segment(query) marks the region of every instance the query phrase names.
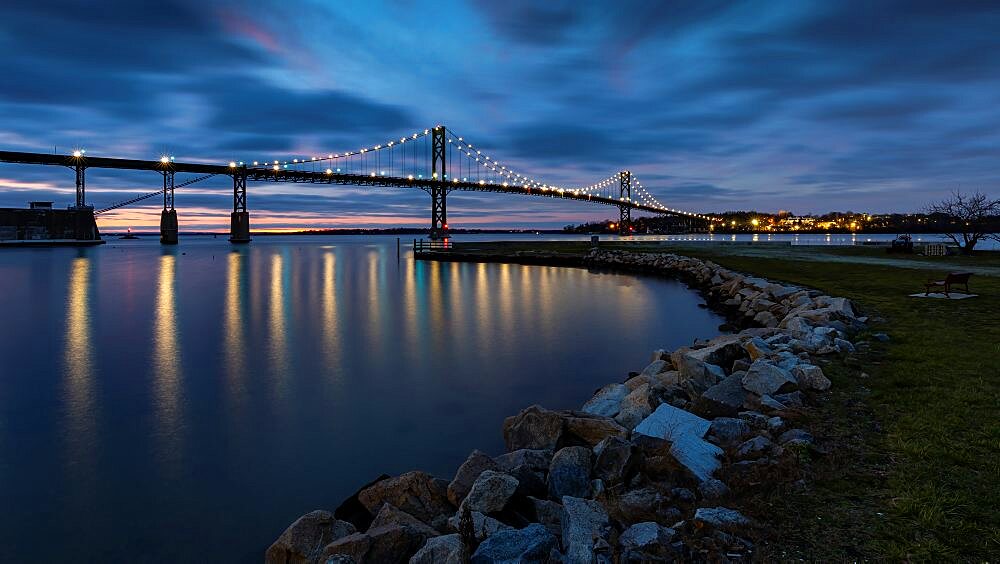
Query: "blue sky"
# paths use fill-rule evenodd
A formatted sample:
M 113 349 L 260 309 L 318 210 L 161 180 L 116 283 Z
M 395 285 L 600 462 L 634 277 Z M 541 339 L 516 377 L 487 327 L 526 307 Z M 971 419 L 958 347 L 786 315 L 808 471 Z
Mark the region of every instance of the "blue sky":
M 443 123 L 520 171 L 559 185 L 586 185 L 627 167 L 662 203 L 699 212 L 750 208 L 808 213 L 832 210 L 913 211 L 954 188 L 1000 193 L 1000 3 L 920 1 L 612 2 L 265 2 L 252 3 L 170 0 L 147 4 L 120 0 L 93 2 L 7 0 L 1 25 L 0 149 L 68 152 L 78 146 L 95 155 L 152 158 L 168 152 L 178 159 L 214 162 L 284 158 L 357 149 Z M 256 227 L 426 225 L 429 196 L 419 191 L 251 184 L 249 202 Z M 451 225 L 551 227 L 615 216 L 614 208 L 508 196 L 454 193 L 448 200 Z M 20 206 L 32 198 L 70 202 L 73 176 L 65 171 L 0 164 L 0 206 Z M 231 201 L 225 181 L 177 191 L 182 228 L 226 226 Z M 156 176 L 90 171 L 90 202 L 99 206 L 158 186 Z M 129 208 L 104 221 L 105 225 L 156 225 L 157 203 L 145 208 Z

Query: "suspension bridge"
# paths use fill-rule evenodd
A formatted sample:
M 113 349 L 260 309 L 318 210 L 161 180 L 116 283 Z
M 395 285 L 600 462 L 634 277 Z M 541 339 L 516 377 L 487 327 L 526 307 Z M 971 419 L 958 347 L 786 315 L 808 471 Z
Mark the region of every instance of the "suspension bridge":
M 691 220 L 709 222 L 709 216 L 672 208 L 660 203 L 630 171 L 623 170 L 589 186 L 566 187 L 549 184 L 512 169 L 444 126 L 439 125 L 404 137 L 346 152 L 285 160 L 233 161 L 223 165 L 176 161 L 167 155 L 157 160 L 143 160 L 97 157 L 78 150 L 69 155 L 0 151 L 0 162 L 24 164 L 63 166 L 75 171 L 76 197 L 74 209 L 91 211 L 97 215 L 162 195 L 161 243 L 176 243 L 178 226 L 174 195 L 175 190 L 215 176 L 230 176 L 233 184 L 233 210 L 231 214 L 230 242 L 245 243 L 250 241 L 250 225 L 247 204 L 247 186 L 249 182 L 311 183 L 379 187 L 414 188 L 427 192 L 431 199 L 430 238 L 439 239 L 448 237 L 447 196 L 452 191 L 493 192 L 572 200 L 619 207 L 619 234 L 632 233 L 632 211 L 681 216 Z M 148 171 L 162 174 L 162 189 L 96 209 L 86 202 L 86 170 L 91 168 Z M 195 178 L 176 184 L 174 176 L 180 173 L 197 174 Z

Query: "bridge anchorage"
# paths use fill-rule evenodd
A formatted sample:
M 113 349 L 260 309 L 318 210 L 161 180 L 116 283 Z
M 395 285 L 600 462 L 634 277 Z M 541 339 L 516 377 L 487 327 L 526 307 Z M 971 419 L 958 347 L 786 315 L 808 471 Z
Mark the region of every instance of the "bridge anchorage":
M 707 225 L 713 218 L 668 207 L 660 203 L 629 170 L 622 170 L 590 186 L 566 188 L 544 183 L 514 170 L 483 152 L 445 126 L 439 125 L 398 139 L 344 153 L 281 161 L 230 162 L 226 165 L 176 162 L 171 156 L 152 161 L 85 156 L 81 149 L 70 155 L 0 151 L 0 162 L 65 166 L 74 170 L 76 177 L 76 203 L 72 208 L 87 216 L 94 238 L 98 237 L 93 216 L 163 194 L 160 228 L 162 244 L 178 243 L 178 220 L 174 197 L 176 189 L 219 175 L 233 178 L 233 207 L 230 219 L 230 242 L 245 243 L 250 241 L 250 220 L 247 205 L 248 182 L 301 183 L 371 187 L 418 188 L 431 196 L 430 239 L 448 238 L 447 195 L 454 191 L 496 192 L 526 196 L 557 198 L 613 206 L 619 209 L 618 231 L 622 236 L 633 233 L 632 210 L 679 217 Z M 96 210 L 86 203 L 86 172 L 88 168 L 155 171 L 163 176 L 162 189 Z M 176 173 L 195 173 L 201 176 L 177 184 L 175 180 Z

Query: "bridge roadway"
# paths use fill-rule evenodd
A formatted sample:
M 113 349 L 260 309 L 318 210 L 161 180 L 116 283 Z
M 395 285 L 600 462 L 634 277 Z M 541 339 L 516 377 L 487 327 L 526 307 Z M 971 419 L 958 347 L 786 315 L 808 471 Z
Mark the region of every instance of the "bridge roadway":
M 443 186 L 450 190 L 494 192 L 577 200 L 619 207 L 625 205 L 635 210 L 661 214 L 668 213 L 661 209 L 635 202 L 626 202 L 619 199 L 587 194 L 576 194 L 569 190 L 533 188 L 500 183 L 451 181 L 443 182 L 433 179 L 338 173 L 330 173 L 289 169 L 275 170 L 263 167 L 245 167 L 246 177 L 246 181 L 309 183 L 390 187 L 413 187 L 425 190 Z M 177 173 L 215 174 L 232 176 L 239 173 L 244 167 L 170 161 L 166 164 L 157 160 L 143 160 L 85 156 L 60 155 L 40 153 L 0 151 L 0 162 L 25 164 L 56 165 L 74 168 L 82 163 L 85 168 L 96 168 L 163 172 L 167 169 Z
M 412 188 L 418 188 L 430 193 L 446 193 L 454 190 L 504 193 L 582 201 L 618 207 L 622 210 L 622 217 L 626 217 L 626 210 L 636 210 L 659 214 L 671 214 L 675 212 L 625 199 L 575 192 L 570 189 L 542 188 L 483 181 L 438 180 L 433 178 L 382 176 L 374 174 L 359 174 L 262 167 L 249 167 L 232 163 L 224 165 L 155 160 L 146 160 L 24 152 L 0 151 L 0 162 L 7 163 L 63 166 L 76 170 L 77 207 L 85 206 L 85 170 L 91 168 L 152 171 L 164 174 L 164 214 L 173 213 L 173 237 L 176 242 L 176 216 L 173 209 L 173 174 L 180 173 L 227 175 L 234 179 L 234 207 L 232 219 L 232 241 L 237 242 L 249 241 L 249 220 L 246 207 L 246 182 L 282 182 Z

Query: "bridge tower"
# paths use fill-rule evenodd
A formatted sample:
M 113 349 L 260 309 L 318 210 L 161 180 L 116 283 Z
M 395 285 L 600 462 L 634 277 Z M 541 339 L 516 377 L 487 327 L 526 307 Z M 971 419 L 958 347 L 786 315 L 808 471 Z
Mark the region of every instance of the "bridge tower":
M 75 167 L 76 199 L 75 208 L 82 208 L 86 206 L 85 197 L 85 173 L 86 165 L 83 156 L 75 156 Z
M 230 168 L 232 171 L 234 198 L 233 202 L 234 206 L 231 216 L 231 232 L 229 241 L 233 243 L 250 243 L 250 232 L 249 215 L 246 204 L 246 194 L 247 172 L 246 166 L 242 164 L 238 166 L 234 163 L 230 163 Z
M 178 223 L 176 211 L 174 208 L 174 181 L 175 173 L 172 163 L 166 162 L 162 171 L 163 179 L 163 208 L 160 223 L 161 244 L 173 245 L 178 243 Z
M 448 231 L 446 201 L 447 191 L 447 138 L 445 126 L 439 125 L 432 130 L 432 179 L 437 180 L 431 186 L 429 190 L 432 202 L 431 209 L 431 222 L 430 239 L 436 239 L 448 238 Z
M 631 235 L 631 208 L 630 204 L 631 190 L 631 174 L 628 170 L 619 172 L 620 188 L 620 202 L 619 207 L 620 211 L 619 230 L 620 235 Z

